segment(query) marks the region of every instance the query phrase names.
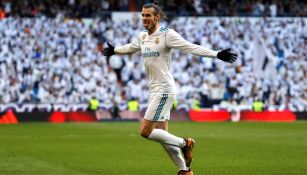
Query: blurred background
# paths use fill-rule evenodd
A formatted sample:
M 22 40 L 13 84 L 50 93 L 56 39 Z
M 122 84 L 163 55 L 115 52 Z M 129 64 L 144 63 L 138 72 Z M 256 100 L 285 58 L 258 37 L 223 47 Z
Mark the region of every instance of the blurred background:
M 117 46 L 132 42 L 141 30 L 143 30 L 140 12 L 143 5 L 152 1 L 132 0 L 29 0 L 25 1 L 13 0 L 0 0 L 0 123 L 15 123 L 29 121 L 65 122 L 70 121 L 108 121 L 131 120 L 136 121 L 142 118 L 147 107 L 148 93 L 146 76 L 141 55 L 137 53 L 132 55 L 105 57 L 100 53 L 108 41 Z M 171 115 L 172 120 L 213 121 L 295 121 L 299 119 L 307 119 L 307 17 L 307 3 L 303 0 L 232 0 L 228 1 L 224 0 L 160 0 L 159 4 L 169 17 L 160 24 L 175 30 L 189 41 L 216 50 L 231 48 L 239 55 L 239 59 L 233 64 L 224 63 L 216 59 L 200 57 L 174 50 L 172 61 L 172 70 L 178 89 L 177 101 L 175 101 Z

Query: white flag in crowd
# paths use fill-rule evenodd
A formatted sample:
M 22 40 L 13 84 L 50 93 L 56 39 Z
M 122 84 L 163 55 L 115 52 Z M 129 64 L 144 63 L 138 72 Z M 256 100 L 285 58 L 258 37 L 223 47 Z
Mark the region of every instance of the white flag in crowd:
M 275 57 L 265 43 L 265 41 L 258 33 L 257 35 L 256 33 L 255 38 L 252 42 L 253 42 L 253 51 L 254 53 L 252 55 L 254 61 L 253 62 L 253 68 L 256 74 L 261 77 L 266 78 L 274 76 L 277 74 L 276 65 L 278 61 L 278 59 L 276 55 Z

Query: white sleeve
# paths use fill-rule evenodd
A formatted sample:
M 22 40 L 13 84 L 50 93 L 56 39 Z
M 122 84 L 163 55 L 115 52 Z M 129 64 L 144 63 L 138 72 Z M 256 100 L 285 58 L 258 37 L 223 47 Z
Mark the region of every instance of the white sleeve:
M 114 51 L 115 51 L 116 54 L 132 54 L 138 51 L 140 51 L 141 47 L 140 49 L 140 42 L 139 37 L 131 43 L 121 46 L 115 47 Z
M 171 29 L 166 34 L 166 45 L 168 46 L 166 47 L 179 49 L 185 52 L 200 56 L 212 57 L 216 57 L 218 52 L 204 47 L 199 45 L 194 44 L 187 41 L 183 38 L 175 31 Z

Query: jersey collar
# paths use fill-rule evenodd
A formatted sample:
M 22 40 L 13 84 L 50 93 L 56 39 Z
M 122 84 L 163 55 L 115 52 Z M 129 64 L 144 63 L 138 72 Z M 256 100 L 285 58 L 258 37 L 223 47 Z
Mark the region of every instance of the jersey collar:
M 150 35 L 148 36 L 152 36 L 160 32 L 161 26 L 159 28 L 158 27 L 156 31 L 155 31 Z M 147 32 L 148 32 L 148 31 L 147 30 Z

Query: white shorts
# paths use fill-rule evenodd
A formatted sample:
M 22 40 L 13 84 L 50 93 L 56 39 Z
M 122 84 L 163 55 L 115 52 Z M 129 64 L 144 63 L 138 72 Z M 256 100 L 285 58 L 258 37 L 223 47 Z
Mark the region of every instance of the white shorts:
M 163 121 L 170 120 L 170 111 L 174 102 L 175 98 L 175 95 L 169 94 L 157 94 L 153 95 L 150 95 L 148 105 L 144 118 L 150 121 Z

